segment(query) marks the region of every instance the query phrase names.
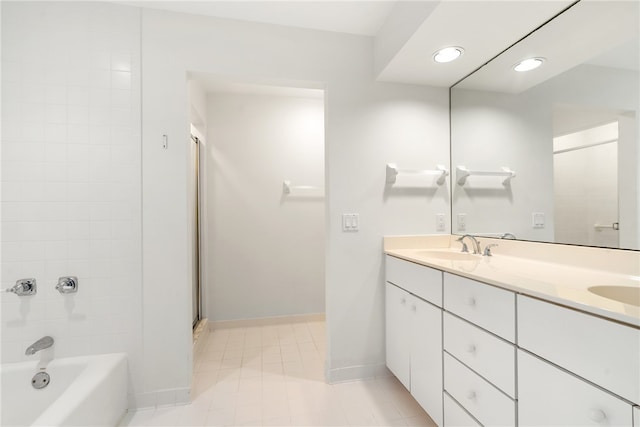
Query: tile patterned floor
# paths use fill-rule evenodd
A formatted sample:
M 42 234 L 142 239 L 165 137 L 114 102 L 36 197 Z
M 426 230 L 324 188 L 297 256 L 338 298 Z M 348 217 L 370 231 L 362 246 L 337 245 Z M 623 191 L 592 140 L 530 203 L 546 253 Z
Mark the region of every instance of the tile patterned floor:
M 195 363 L 191 405 L 143 410 L 127 414 L 121 426 L 136 426 L 434 426 L 433 422 L 395 378 L 389 377 L 329 385 L 324 382 L 325 322 L 308 322 L 256 327 L 221 329 L 210 332 L 204 347 L 194 357 Z

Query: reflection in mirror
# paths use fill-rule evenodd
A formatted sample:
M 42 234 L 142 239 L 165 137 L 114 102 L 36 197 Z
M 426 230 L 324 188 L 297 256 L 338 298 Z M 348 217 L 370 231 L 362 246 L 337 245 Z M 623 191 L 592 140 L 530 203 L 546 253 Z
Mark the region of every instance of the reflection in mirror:
M 637 1 L 583 1 L 577 3 L 494 59 L 451 89 L 452 213 L 453 232 L 500 237 L 508 232 L 523 240 L 563 243 L 616 248 L 640 249 L 640 173 L 640 150 L 638 141 L 640 133 L 639 36 L 640 9 Z M 521 60 L 534 57 L 545 58 L 539 68 L 525 72 L 516 72 L 513 67 Z M 483 173 L 458 181 L 453 171 L 460 167 Z M 510 180 L 498 173 L 508 169 L 516 174 Z

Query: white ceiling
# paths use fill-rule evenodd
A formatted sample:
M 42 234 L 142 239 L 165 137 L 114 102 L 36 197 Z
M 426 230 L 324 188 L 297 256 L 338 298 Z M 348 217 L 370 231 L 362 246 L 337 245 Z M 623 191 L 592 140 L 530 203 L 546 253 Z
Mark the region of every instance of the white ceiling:
M 305 0 L 283 1 L 246 1 L 238 0 L 234 1 L 203 0 L 199 1 L 125 1 L 120 3 L 138 6 L 194 14 L 272 24 L 369 36 L 375 36 L 378 32 L 398 0 L 385 0 L 369 1 L 363 0 L 321 1 Z
M 389 0 L 340 0 L 336 1 L 302 0 L 219 1 L 215 0 L 187 1 L 150 1 L 119 2 L 131 5 L 202 15 L 319 30 L 355 34 L 374 38 L 374 73 L 379 81 L 419 84 L 444 87 L 451 86 L 573 3 L 574 0 L 420 0 L 407 1 Z M 508 62 L 512 65 L 525 53 L 535 52 L 548 58 L 562 54 L 562 59 L 546 62 L 543 72 L 537 76 L 553 75 L 604 52 L 603 46 L 617 37 L 623 26 L 615 23 L 621 21 L 638 20 L 637 0 L 623 1 L 606 1 L 583 0 L 568 11 L 585 10 L 575 19 L 557 19 L 547 26 L 556 28 L 549 36 L 546 31 L 538 31 L 481 70 L 486 80 L 480 84 L 489 88 L 490 75 Z M 451 45 L 462 46 L 466 53 L 458 60 L 448 64 L 436 64 L 431 57 L 438 48 Z M 636 13 L 628 12 L 627 16 L 608 15 L 609 3 L 627 3 L 627 10 L 636 6 Z M 626 68 L 638 63 L 637 55 L 617 63 Z M 612 24 L 601 28 L 591 22 L 606 16 Z M 500 80 L 506 79 L 513 85 L 513 72 L 500 74 Z M 592 60 L 604 64 L 612 64 L 612 57 L 602 57 Z M 520 81 L 521 87 L 508 89 L 517 92 L 524 87 Z M 573 37 L 576 31 L 582 31 L 583 36 Z M 631 47 L 637 50 L 637 43 Z
M 575 0 L 539 1 L 443 1 L 438 5 L 406 43 L 399 49 L 394 58 L 378 73 L 378 80 L 448 87 L 475 70 L 485 62 L 490 59 L 571 4 Z M 433 53 L 439 49 L 447 46 L 460 46 L 464 48 L 464 55 L 454 62 L 445 64 L 435 63 L 432 59 Z

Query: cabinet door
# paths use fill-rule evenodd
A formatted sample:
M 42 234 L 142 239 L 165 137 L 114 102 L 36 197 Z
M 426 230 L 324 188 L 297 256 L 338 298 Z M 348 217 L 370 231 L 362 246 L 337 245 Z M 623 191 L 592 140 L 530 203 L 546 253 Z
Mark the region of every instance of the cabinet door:
M 392 284 L 386 282 L 386 298 L 385 302 L 386 312 L 386 362 L 387 366 L 391 371 L 408 390 L 410 389 L 410 320 L 409 311 L 407 307 L 409 297 L 408 293 Z
M 578 426 L 582 427 L 593 426 L 632 426 L 632 406 L 624 401 L 538 358 L 520 350 L 518 350 L 518 408 L 519 426 Z
M 640 427 L 640 406 L 635 406 L 633 412 L 634 427 Z
M 410 373 L 411 381 L 411 393 L 416 400 L 435 422 L 438 426 L 443 426 L 442 367 L 442 310 L 411 295 L 409 302 L 409 309 L 412 314 L 411 353 Z

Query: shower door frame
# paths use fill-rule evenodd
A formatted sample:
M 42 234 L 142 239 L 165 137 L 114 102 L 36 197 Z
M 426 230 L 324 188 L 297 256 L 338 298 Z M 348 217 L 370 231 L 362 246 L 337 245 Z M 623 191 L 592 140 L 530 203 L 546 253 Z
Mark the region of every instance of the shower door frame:
M 201 140 L 192 134 L 190 136 L 191 141 L 196 144 L 194 172 L 195 172 L 195 206 L 194 210 L 195 216 L 195 240 L 194 244 L 195 248 L 195 267 L 196 274 L 193 282 L 196 287 L 195 293 L 192 288 L 192 294 L 195 294 L 196 301 L 194 305 L 192 301 L 192 308 L 195 308 L 195 315 L 192 319 L 192 328 L 195 329 L 198 323 L 202 318 L 202 302 L 201 265 L 200 261 L 201 251 L 201 245 L 200 238 L 201 232 L 200 203 L 201 199 L 200 188 L 200 144 Z

